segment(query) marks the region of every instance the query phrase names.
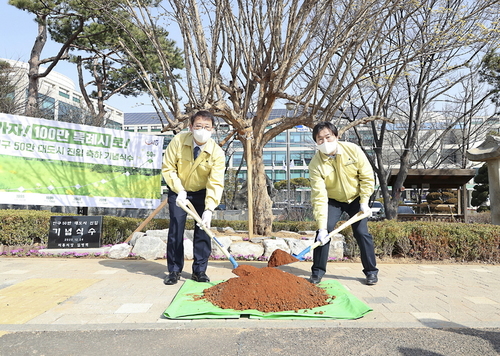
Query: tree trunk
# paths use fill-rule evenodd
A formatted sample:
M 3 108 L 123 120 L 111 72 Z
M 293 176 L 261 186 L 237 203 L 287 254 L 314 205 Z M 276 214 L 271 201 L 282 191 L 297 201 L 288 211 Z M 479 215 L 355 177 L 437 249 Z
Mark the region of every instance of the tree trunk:
M 38 84 L 39 84 L 38 80 L 39 76 L 40 60 L 41 53 L 45 45 L 47 38 L 47 27 L 45 23 L 45 17 L 38 18 L 38 35 L 33 46 L 29 60 L 28 79 L 28 93 L 25 111 L 25 115 L 32 117 L 39 116 L 38 97 L 39 91 Z
M 252 178 L 253 200 L 254 232 L 258 235 L 271 235 L 272 231 L 273 214 L 272 213 L 272 202 L 268 194 L 265 168 L 263 160 L 263 147 L 259 140 L 254 140 L 252 143 L 252 149 L 253 165 Z
M 38 105 L 38 75 L 39 65 L 36 64 L 36 60 L 29 59 L 28 85 L 28 93 L 25 110 L 25 115 L 31 117 L 39 116 Z

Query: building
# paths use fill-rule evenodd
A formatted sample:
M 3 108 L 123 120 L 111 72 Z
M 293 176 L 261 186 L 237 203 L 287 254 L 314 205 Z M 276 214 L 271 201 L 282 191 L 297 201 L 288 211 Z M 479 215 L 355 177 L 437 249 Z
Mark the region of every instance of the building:
M 493 131 L 500 132 L 500 122 L 499 117 L 475 117 L 469 122 L 466 128 L 464 124 L 456 123 L 445 135 L 441 135 L 449 124 L 448 120 L 441 115 L 429 114 L 418 133 L 419 141 L 418 154 L 432 143 L 436 142 L 435 148 L 427 158 L 413 168 L 420 169 L 440 168 L 473 168 L 477 169 L 481 166 L 476 162 L 466 162 L 467 166 L 463 167 L 464 151 L 462 145 L 467 138 L 469 147 L 482 143 L 487 133 Z M 308 165 L 316 151 L 311 128 L 298 126 L 276 136 L 266 145 L 263 155 L 266 174 L 273 183 L 295 178 L 308 178 Z M 162 132 L 162 124 L 157 113 L 125 113 L 124 129 L 133 132 L 139 132 L 165 136 L 164 145 L 167 146 L 173 136 L 172 132 Z M 387 138 L 384 142 L 384 165 L 388 168 L 398 167 L 401 154 L 404 150 L 401 139 L 404 134 L 405 126 L 396 120 L 395 124 L 389 124 L 387 132 Z M 243 157 L 243 148 L 241 142 L 236 140 L 224 147 L 227 153 L 227 167 L 239 173 L 237 177 L 242 181 L 246 181 L 246 162 Z M 357 133 L 352 129 L 345 132 L 343 137 L 345 141 L 357 142 L 360 136 L 368 155 L 373 155 L 373 149 L 374 141 L 370 125 L 362 125 L 357 127 Z M 282 206 L 288 199 L 294 204 L 301 205 L 311 200 L 308 189 L 298 189 L 290 192 L 293 196 L 288 197 L 287 190 L 279 192 L 275 200 L 275 206 Z M 215 139 L 222 140 L 230 129 L 227 123 L 221 120 L 216 125 Z M 408 187 L 402 198 L 412 200 L 427 193 L 420 191 L 413 191 L 412 187 Z M 285 109 L 274 109 L 270 119 L 285 117 L 290 113 Z M 471 181 L 466 188 L 471 191 L 474 185 Z M 336 123 L 340 127 L 347 122 Z
M 45 77 L 39 79 L 39 96 L 41 113 L 43 118 L 76 123 L 83 124 L 87 123 L 85 119 L 89 116 L 82 94 L 75 87 L 75 83 L 68 77 L 53 70 Z M 22 114 L 24 111 L 24 105 L 27 96 L 28 78 L 28 63 L 6 59 L 0 59 L 0 61 L 7 62 L 13 68 L 8 72 L 16 90 L 11 95 L 16 102 L 20 103 L 22 107 L 20 112 L 11 112 L 14 114 Z M 105 118 L 104 127 L 115 129 L 122 129 L 124 122 L 124 116 L 123 112 L 106 104 L 106 110 L 107 114 Z

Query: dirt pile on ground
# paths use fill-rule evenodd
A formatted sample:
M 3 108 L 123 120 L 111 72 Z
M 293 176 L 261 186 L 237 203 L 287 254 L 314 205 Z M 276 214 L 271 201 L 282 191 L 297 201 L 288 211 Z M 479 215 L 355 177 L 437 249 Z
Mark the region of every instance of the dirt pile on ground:
M 295 262 L 298 262 L 299 260 L 288 253 L 280 249 L 275 249 L 277 250 L 274 250 L 270 257 L 268 261 L 268 267 L 276 267 L 288 264 Z
M 241 265 L 232 271 L 238 276 L 204 290 L 203 298 L 224 309 L 245 310 L 253 309 L 263 312 L 296 311 L 300 309 L 311 309 L 320 306 L 327 305 L 331 297 L 322 289 L 304 279 L 272 267 L 259 268 L 252 266 Z

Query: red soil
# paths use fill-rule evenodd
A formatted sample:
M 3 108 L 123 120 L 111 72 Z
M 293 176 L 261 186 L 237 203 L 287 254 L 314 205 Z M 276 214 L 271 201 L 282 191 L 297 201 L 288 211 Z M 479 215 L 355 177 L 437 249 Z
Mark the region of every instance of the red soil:
M 238 276 L 204 290 L 202 298 L 223 309 L 246 310 L 252 309 L 264 312 L 274 312 L 304 309 L 310 309 L 328 304 L 331 297 L 322 289 L 304 279 L 271 267 L 258 268 L 253 266 L 241 265 L 232 271 Z
M 280 249 L 275 249 L 277 250 L 274 250 L 270 257 L 268 261 L 268 267 L 276 267 L 288 264 L 295 262 L 298 262 L 299 260 L 288 253 Z

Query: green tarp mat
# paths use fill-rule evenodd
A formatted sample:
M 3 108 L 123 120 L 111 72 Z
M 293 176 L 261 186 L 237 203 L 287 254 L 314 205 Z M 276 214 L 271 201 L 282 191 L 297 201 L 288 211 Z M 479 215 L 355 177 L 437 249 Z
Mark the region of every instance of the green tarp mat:
M 203 299 L 197 300 L 193 300 L 198 296 L 202 296 L 203 290 L 224 281 L 201 283 L 190 280 L 186 280 L 176 295 L 174 299 L 164 313 L 165 317 L 171 319 L 236 319 L 242 316 L 257 319 L 302 319 L 306 318 L 325 319 L 358 319 L 370 312 L 372 309 L 345 289 L 337 280 L 329 280 L 321 282 L 318 286 L 326 291 L 328 295 L 335 297 L 330 304 L 312 309 L 302 309 L 297 311 L 285 311 L 269 313 L 265 313 L 257 310 L 245 310 L 223 309 Z

